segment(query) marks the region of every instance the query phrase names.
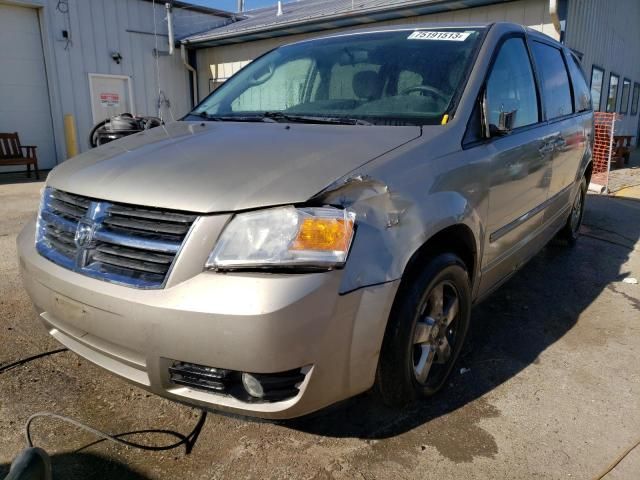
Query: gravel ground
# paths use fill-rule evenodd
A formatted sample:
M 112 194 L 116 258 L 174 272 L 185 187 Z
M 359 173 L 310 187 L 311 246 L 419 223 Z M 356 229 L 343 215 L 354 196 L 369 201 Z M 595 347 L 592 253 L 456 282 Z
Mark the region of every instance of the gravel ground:
M 37 419 L 33 429 L 35 444 L 52 453 L 55 479 L 261 478 L 334 479 L 398 479 L 455 478 L 474 479 L 593 478 L 640 436 L 640 286 L 621 282 L 626 276 L 640 277 L 640 200 L 590 196 L 583 235 L 575 249 L 550 244 L 507 284 L 474 311 L 471 336 L 448 388 L 432 400 L 398 413 L 383 409 L 367 394 L 306 419 L 276 424 L 209 413 L 190 454 L 183 447 L 163 452 L 145 452 L 104 442 L 55 420 Z M 173 432 L 132 434 L 128 439 L 157 445 L 175 442 L 175 433 L 187 435 L 198 421 L 200 411 L 153 396 L 107 373 L 68 351 L 44 358 L 0 374 L 0 479 L 7 473 L 11 461 L 25 445 L 22 430 L 26 417 L 37 411 L 50 411 L 74 417 L 113 434 L 153 429 Z M 0 365 L 59 346 L 42 328 L 20 283 L 15 252 L 15 236 L 36 210 L 41 183 L 0 184 Z M 640 477 L 640 447 L 616 466 L 606 479 L 636 479 Z

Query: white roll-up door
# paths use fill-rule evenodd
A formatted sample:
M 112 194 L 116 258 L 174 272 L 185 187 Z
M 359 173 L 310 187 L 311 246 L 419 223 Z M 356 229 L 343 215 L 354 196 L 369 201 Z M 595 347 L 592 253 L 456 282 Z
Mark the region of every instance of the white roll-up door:
M 0 4 L 0 132 L 18 132 L 22 145 L 34 145 L 38 146 L 39 169 L 52 168 L 55 164 L 55 149 L 49 97 L 41 36 L 37 10 L 33 8 Z M 0 171 L 19 171 L 22 167 L 3 167 Z

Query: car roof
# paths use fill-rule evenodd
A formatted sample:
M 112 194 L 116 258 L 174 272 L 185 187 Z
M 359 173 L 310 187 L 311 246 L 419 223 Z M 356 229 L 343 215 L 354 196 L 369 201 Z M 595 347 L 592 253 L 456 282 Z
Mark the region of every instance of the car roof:
M 565 47 L 551 37 L 543 33 L 533 29 L 516 23 L 508 22 L 440 22 L 436 23 L 432 22 L 422 22 L 418 23 L 412 23 L 378 26 L 374 26 L 362 29 L 352 29 L 345 31 L 337 32 L 312 38 L 303 39 L 298 41 L 287 43 L 284 45 L 292 45 L 316 41 L 326 39 L 344 37 L 373 33 L 380 33 L 404 31 L 410 31 L 424 29 L 431 29 L 466 28 L 470 29 L 477 28 L 488 29 L 495 26 L 501 29 L 503 33 L 516 32 L 524 32 L 531 37 L 555 44 L 560 47 Z

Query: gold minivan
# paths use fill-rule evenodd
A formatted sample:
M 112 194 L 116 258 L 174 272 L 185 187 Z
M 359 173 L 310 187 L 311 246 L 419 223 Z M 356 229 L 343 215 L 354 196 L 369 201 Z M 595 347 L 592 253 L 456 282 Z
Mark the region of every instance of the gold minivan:
M 441 390 L 460 352 L 468 329 L 472 306 L 494 290 L 557 234 L 569 244 L 576 242 L 591 170 L 592 114 L 589 89 L 573 52 L 546 36 L 513 23 L 458 26 L 397 26 L 347 33 L 285 45 L 253 61 L 205 99 L 184 119 L 100 146 L 56 167 L 48 178 L 37 217 L 19 236 L 18 247 L 24 284 L 50 334 L 69 349 L 112 372 L 159 395 L 198 406 L 266 418 L 289 418 L 306 414 L 374 387 L 386 403 L 399 406 Z

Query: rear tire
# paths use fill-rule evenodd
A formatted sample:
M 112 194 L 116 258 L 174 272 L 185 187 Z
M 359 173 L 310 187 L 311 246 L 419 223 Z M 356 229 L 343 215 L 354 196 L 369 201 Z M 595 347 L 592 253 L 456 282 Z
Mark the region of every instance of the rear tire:
M 579 190 L 573 203 L 569 216 L 565 225 L 558 234 L 558 238 L 570 246 L 574 246 L 578 240 L 580 228 L 583 220 L 587 188 L 587 181 L 585 177 L 583 177 L 580 183 Z
M 405 280 L 406 284 L 401 286 L 393 305 L 384 339 L 376 376 L 376 389 L 383 402 L 390 406 L 401 407 L 417 399 L 432 396 L 443 387 L 453 368 L 462 348 L 470 324 L 471 298 L 469 275 L 463 262 L 455 255 L 447 253 L 439 255 L 428 262 L 423 270 Z

